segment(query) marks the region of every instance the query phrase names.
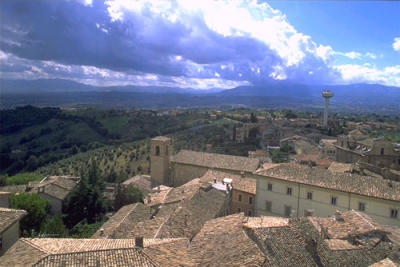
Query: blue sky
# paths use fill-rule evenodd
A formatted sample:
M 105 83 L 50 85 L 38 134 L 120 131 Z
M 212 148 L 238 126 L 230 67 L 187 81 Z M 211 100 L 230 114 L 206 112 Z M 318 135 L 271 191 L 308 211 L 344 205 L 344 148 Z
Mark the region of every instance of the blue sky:
M 151 85 L 189 87 L 201 89 L 214 88 L 231 88 L 242 85 L 263 84 L 275 80 L 289 80 L 295 82 L 321 84 L 375 83 L 400 87 L 400 1 L 271 1 L 217 1 L 213 0 L 195 1 L 180 0 L 174 1 L 161 0 L 147 1 L 115 0 L 98 1 L 92 0 L 29 0 L 1 0 L 0 5 L 0 74 L 2 79 L 17 79 L 62 78 L 99 86 L 120 85 Z

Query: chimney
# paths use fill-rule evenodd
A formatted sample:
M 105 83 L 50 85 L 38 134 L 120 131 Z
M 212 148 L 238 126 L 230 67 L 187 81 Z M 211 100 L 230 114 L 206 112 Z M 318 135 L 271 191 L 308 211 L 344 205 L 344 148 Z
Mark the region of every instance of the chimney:
M 341 212 L 337 210 L 336 211 L 334 215 L 334 219 L 337 221 L 339 221 L 343 220 L 341 216 Z
M 244 178 L 245 178 L 245 173 L 242 171 L 240 174 L 241 177 Z
M 214 183 L 217 183 L 217 178 L 214 178 Z
M 207 144 L 206 147 L 206 152 L 208 153 L 212 153 L 212 144 Z
M 102 227 L 100 230 L 100 234 L 101 236 L 104 235 L 104 229 Z
M 143 236 L 138 236 L 140 237 L 135 237 L 135 243 L 136 247 L 144 248 L 143 247 Z
M 151 203 L 151 194 L 148 194 L 147 197 L 147 203 Z

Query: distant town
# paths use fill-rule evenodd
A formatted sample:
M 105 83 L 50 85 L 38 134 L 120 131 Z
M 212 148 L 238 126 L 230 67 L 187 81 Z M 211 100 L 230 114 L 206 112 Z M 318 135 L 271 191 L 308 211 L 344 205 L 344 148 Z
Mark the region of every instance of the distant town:
M 1 152 L 0 222 L 1 266 L 100 265 L 106 261 L 108 266 L 227 266 L 395 266 L 400 263 L 400 141 L 399 118 L 377 115 L 338 114 L 329 110 L 329 100 L 335 94 L 325 90 L 320 96 L 325 105 L 321 112 L 297 112 L 290 110 L 254 110 L 243 107 L 216 109 L 98 110 L 94 109 L 21 107 L 1 111 L 1 132 L 2 144 Z M 36 114 L 31 120 L 28 114 Z

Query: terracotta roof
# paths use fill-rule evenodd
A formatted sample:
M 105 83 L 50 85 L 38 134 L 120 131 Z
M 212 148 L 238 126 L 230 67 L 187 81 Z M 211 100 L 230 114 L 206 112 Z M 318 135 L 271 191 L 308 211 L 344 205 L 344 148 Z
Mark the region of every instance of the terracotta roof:
M 41 181 L 41 182 L 34 185 L 32 189 L 29 190 L 29 192 L 34 193 L 38 193 L 38 189 L 40 188 L 44 188 L 44 192 L 40 192 L 46 194 L 58 199 L 64 200 L 75 186 L 76 186 L 76 182 L 72 179 L 62 176 L 50 176 L 52 177 L 47 177 Z
M 17 221 L 23 218 L 23 217 L 27 215 L 27 212 L 23 210 L 19 210 L 6 208 L 1 208 L 0 206 L 0 234 L 4 232 L 5 231 Z
M 254 195 L 256 194 L 257 180 L 253 178 L 245 178 L 247 177 L 242 178 L 242 176 L 218 171 L 210 170 L 203 175 L 200 179 L 201 182 L 209 183 L 213 183 L 215 177 L 217 182 L 221 183 L 225 177 L 226 178 L 232 179 L 233 187 L 234 190 L 237 190 L 249 193 Z
M 141 221 L 149 220 L 154 211 L 149 207 L 141 203 L 136 203 L 128 205 L 124 206 L 117 212 L 106 222 L 102 226 L 93 236 L 92 238 L 111 238 L 115 239 L 122 238 L 131 238 L 136 237 L 129 235 L 135 225 Z
M 263 165 L 267 168 L 265 169 L 260 169 L 253 174 L 277 179 L 310 185 L 335 190 L 384 199 L 398 201 L 400 201 L 400 182 L 391 181 L 390 186 L 387 181 L 380 178 L 365 176 L 361 176 L 357 174 L 339 173 L 334 173 L 326 170 L 293 164 L 274 164 L 272 165 L 267 163 Z
M 259 159 L 218 154 L 200 152 L 181 150 L 172 160 L 173 163 L 177 163 L 194 165 L 211 168 L 231 170 L 239 171 L 254 172 L 258 167 L 260 163 Z
M 170 239 L 143 239 L 143 248 L 137 247 L 134 239 L 67 239 L 53 238 L 33 239 L 21 238 L 1 257 L 0 266 L 59 266 L 65 264 L 65 266 L 97 266 L 100 260 L 100 266 L 192 266 L 191 261 L 186 255 L 189 255 L 189 242 L 186 238 Z M 178 256 L 181 262 L 178 262 Z
M 246 219 L 242 213 L 232 215 L 208 221 L 199 233 L 193 240 L 191 244 L 192 248 L 191 253 L 193 259 L 198 266 L 262 266 L 265 260 L 261 252 L 256 245 L 246 234 L 243 230 L 243 221 Z
M 387 258 L 386 258 L 382 260 L 369 266 L 370 267 L 398 267 L 399 265 L 395 263 L 391 260 Z
M 334 161 L 327 170 L 334 172 L 339 172 L 343 173 L 348 172 L 349 174 L 352 170 L 352 164 L 350 163 L 339 163 Z
M 279 227 L 288 226 L 289 224 L 289 219 L 287 218 L 279 217 L 265 216 L 262 216 L 258 217 L 248 217 L 246 218 L 246 222 L 244 223 L 244 227 L 250 228 L 252 229 L 270 227 Z
M 335 161 L 329 158 L 324 158 L 322 159 L 318 159 L 316 163 L 317 166 L 323 166 L 328 167 Z
M 329 236 L 333 239 L 346 239 L 352 236 L 361 236 L 369 234 L 373 234 L 379 232 L 387 234 L 384 228 L 382 228 L 380 224 L 374 221 L 368 216 L 365 213 L 353 210 L 339 214 L 337 218 L 333 217 L 327 218 L 321 218 L 317 219 L 319 224 L 323 227 Z
M 156 267 L 161 266 L 157 262 L 153 260 L 144 253 L 141 249 L 137 248 L 128 248 L 126 249 L 115 249 L 99 251 L 78 252 L 61 254 L 49 255 L 32 266 L 36 267 L 59 266 L 121 266 L 152 266 Z
M 122 183 L 122 184 L 126 186 L 130 184 L 134 184 L 135 185 L 142 191 L 144 195 L 146 195 L 152 191 L 152 189 L 160 185 L 155 181 L 151 179 L 151 176 L 145 175 L 137 175 L 129 179 Z

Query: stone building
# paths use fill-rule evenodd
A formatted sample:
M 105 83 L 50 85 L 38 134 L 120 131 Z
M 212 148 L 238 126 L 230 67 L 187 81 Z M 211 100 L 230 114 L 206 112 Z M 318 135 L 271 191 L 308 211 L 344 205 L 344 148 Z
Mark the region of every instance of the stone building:
M 400 170 L 400 150 L 393 147 L 392 141 L 384 137 L 376 138 L 369 138 L 369 135 L 358 129 L 353 131 L 352 131 L 347 135 L 338 136 L 335 146 L 336 150 L 336 162 L 351 163 L 363 162 L 381 168 L 388 168 L 398 170 Z
M 218 171 L 221 171 L 233 174 L 241 174 L 242 172 L 246 175 L 250 175 L 260 166 L 260 159 L 252 158 L 217 154 L 182 150 L 171 159 L 171 173 L 170 184 L 174 186 L 179 186 L 195 178 L 201 177 L 210 169 Z
M 150 170 L 152 179 L 156 182 L 160 184 L 170 184 L 169 177 L 169 167 L 171 147 L 171 139 L 163 136 L 159 136 L 151 139 L 151 149 L 150 147 L 151 165 Z
M 6 208 L 0 208 L 0 256 L 16 242 L 20 236 L 20 220 L 27 215 L 27 212 L 23 210 L 18 210 Z M 0 261 L 0 265 L 3 266 L 1 260 Z

